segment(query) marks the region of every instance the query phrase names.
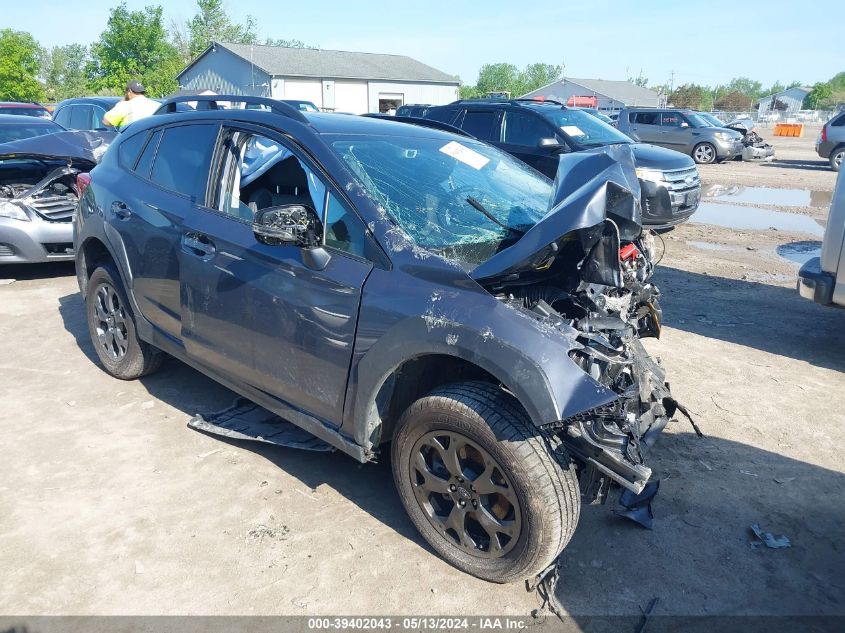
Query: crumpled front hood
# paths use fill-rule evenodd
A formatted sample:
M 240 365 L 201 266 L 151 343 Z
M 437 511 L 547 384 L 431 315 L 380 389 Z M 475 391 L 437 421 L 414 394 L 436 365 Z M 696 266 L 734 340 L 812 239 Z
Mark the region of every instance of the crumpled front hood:
M 469 273 L 476 280 L 487 279 L 536 268 L 551 255 L 558 239 L 570 232 L 595 226 L 611 218 L 619 228 L 622 239 L 633 239 L 640 234 L 642 219 L 639 182 L 636 175 L 634 158 L 630 144 L 619 144 L 562 155 L 553 187 L 548 213 L 513 245 L 499 252 Z
M 83 170 L 89 170 L 98 164 L 103 154 L 118 133 L 111 131 L 99 131 L 77 130 L 59 132 L 6 143 L 0 145 L 0 160 L 19 159 L 65 160 L 71 161 L 73 166 Z

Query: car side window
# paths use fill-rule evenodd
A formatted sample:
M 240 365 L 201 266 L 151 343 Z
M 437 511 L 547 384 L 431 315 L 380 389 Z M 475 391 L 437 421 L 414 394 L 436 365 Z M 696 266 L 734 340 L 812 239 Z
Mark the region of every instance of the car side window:
M 103 118 L 106 112 L 104 109 L 99 106 L 91 106 L 91 123 L 90 121 L 91 129 L 100 129 L 105 127 L 103 122 Z
M 840 127 L 845 126 L 845 113 L 842 114 L 842 115 L 837 118 L 836 118 L 829 124 L 832 126 L 836 127 Z
M 361 219 L 333 194 L 329 192 L 325 220 L 325 245 L 360 257 L 365 257 L 366 245 L 366 229 Z
M 555 137 L 553 131 L 539 118 L 528 113 L 513 111 L 507 111 L 504 116 L 503 131 L 503 139 L 505 143 L 529 147 L 538 147 L 541 138 Z
M 126 138 L 121 141 L 118 151 L 118 160 L 122 167 L 133 170 L 145 142 L 149 135 L 146 131 Z
M 217 140 L 218 126 L 213 124 L 194 124 L 171 127 L 164 129 L 155 158 L 150 178 L 153 182 L 170 191 L 187 196 L 204 205 L 206 196 L 206 190 L 212 157 Z
M 143 151 L 138 161 L 134 171 L 140 176 L 146 179 L 149 178 L 151 166 L 157 150 L 161 136 L 161 131 L 157 129 L 153 134 Z
M 88 129 L 88 125 L 90 121 L 90 106 L 78 105 L 80 106 L 71 106 L 70 128 L 77 130 L 81 130 Z
M 65 106 L 58 111 L 55 115 L 53 121 L 65 128 L 69 128 L 70 120 L 71 109 L 69 106 Z
M 449 124 L 451 122 L 455 115 L 456 110 L 444 108 L 445 109 L 438 109 L 430 110 L 425 113 L 425 118 L 434 120 Z
M 252 222 L 258 211 L 266 208 L 298 204 L 312 207 L 322 219 L 325 207 L 326 186 L 316 174 L 284 145 L 263 136 L 228 129 L 224 134 L 220 186 L 220 191 L 215 206 L 219 211 L 242 221 Z
M 682 116 L 676 112 L 663 112 L 661 116 L 661 125 L 665 127 L 680 127 L 684 120 Z
M 494 111 L 479 111 L 467 110 L 461 125 L 462 129 L 480 140 L 489 141 L 499 141 L 499 127 L 497 122 L 498 112 Z
M 636 112 L 634 113 L 630 113 L 629 120 L 634 123 L 642 125 L 660 125 L 660 112 Z

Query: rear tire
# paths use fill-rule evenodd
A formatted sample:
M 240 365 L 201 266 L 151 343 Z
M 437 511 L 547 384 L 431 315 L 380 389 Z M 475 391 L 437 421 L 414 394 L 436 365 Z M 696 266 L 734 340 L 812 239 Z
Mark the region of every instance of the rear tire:
M 114 377 L 124 380 L 132 380 L 156 371 L 163 361 L 163 353 L 138 338 L 134 317 L 118 275 L 112 266 L 105 264 L 97 268 L 90 276 L 85 297 L 88 329 L 96 353 L 105 370 Z
M 831 152 L 829 159 L 830 165 L 833 171 L 838 172 L 840 169 L 842 164 L 845 159 L 845 145 L 838 147 Z
M 715 146 L 707 142 L 701 143 L 695 146 L 692 153 L 692 157 L 697 164 L 711 164 L 717 161 L 717 154 Z
M 468 382 L 442 387 L 412 404 L 399 420 L 392 446 L 392 466 L 394 478 L 403 505 L 420 533 L 447 562 L 467 573 L 492 582 L 505 583 L 533 577 L 553 562 L 571 539 L 580 513 L 580 493 L 573 463 L 560 451 L 554 456 L 550 439 L 541 436 L 514 397 L 495 385 L 484 382 Z

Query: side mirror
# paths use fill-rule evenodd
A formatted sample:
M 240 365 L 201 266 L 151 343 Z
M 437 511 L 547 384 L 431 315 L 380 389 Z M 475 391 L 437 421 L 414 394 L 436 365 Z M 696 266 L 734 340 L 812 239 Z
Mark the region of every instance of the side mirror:
M 292 245 L 304 248 L 314 248 L 320 246 L 322 238 L 322 224 L 314 209 L 307 205 L 292 204 L 266 208 L 257 212 L 252 226 L 255 237 L 259 242 L 269 245 Z
M 542 149 L 546 149 L 552 153 L 557 153 L 565 151 L 565 146 L 559 142 L 556 138 L 549 137 L 547 138 L 541 138 L 538 144 L 538 148 Z

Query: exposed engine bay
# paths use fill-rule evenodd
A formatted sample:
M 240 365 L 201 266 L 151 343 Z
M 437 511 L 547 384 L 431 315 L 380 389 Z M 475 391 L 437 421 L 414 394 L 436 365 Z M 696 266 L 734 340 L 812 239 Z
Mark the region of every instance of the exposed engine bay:
M 651 469 L 644 464 L 644 454 L 677 410 L 687 413 L 672 397 L 662 367 L 648 355 L 639 338 L 660 336 L 662 313 L 659 302 L 660 292 L 651 280 L 656 263 L 654 235 L 648 230 L 633 240 L 622 242 L 617 225 L 611 218 L 602 224 L 565 235 L 553 246 L 554 255 L 531 273 L 498 282 L 487 288 L 500 300 L 562 330 L 577 333 L 569 357 L 594 380 L 618 395 L 618 400 L 543 427 L 560 439 L 569 455 L 577 461 L 583 501 L 591 503 L 603 503 L 613 482 L 639 494 L 651 478 Z
M 67 166 L 56 166 L 56 163 L 35 159 L 10 161 L 0 165 L 0 200 L 14 201 L 27 207 L 41 216 L 44 220 L 53 221 L 70 222 L 79 197 L 75 179 L 80 170 Z

